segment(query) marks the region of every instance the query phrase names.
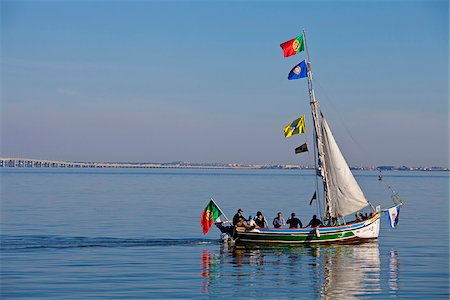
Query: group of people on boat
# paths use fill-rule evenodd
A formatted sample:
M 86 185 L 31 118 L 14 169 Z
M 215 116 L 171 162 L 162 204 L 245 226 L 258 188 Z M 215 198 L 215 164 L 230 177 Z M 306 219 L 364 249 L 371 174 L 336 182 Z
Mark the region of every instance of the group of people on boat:
M 243 227 L 247 229 L 262 228 L 269 228 L 268 223 L 266 219 L 260 211 L 256 212 L 256 217 L 249 216 L 247 220 L 243 215 L 243 210 L 239 208 L 237 212 L 233 218 L 233 225 L 236 227 Z M 278 212 L 272 223 L 275 228 L 281 228 L 284 226 L 289 225 L 290 229 L 300 228 L 304 227 L 301 221 L 298 217 L 297 219 L 295 212 L 291 213 L 291 216 L 286 222 L 281 212 Z M 324 226 L 324 225 L 320 219 L 319 220 L 315 214 L 312 218 L 306 227 L 310 227 L 315 228 L 315 227 Z
M 373 215 L 374 214 L 368 215 L 366 212 L 364 215 L 360 212 L 356 212 L 358 213 L 355 213 L 355 222 L 366 220 L 372 217 Z

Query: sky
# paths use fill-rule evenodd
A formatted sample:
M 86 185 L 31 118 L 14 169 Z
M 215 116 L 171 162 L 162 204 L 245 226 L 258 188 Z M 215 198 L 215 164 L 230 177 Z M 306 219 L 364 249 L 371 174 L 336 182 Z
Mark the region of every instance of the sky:
M 354 166 L 406 165 L 411 166 L 449 166 L 449 1 L 119 1 L 5 1 L 1 2 L 1 137 L 0 156 L 75 161 L 107 161 L 170 162 L 175 161 L 259 164 L 313 164 L 313 152 L 294 155 L 294 148 L 306 142 L 312 147 L 312 125 L 306 79 L 287 81 L 289 70 L 306 57 L 304 52 L 284 59 L 279 45 L 306 30 L 315 90 L 319 104 L 348 163 Z M 304 114 L 306 118 L 306 134 L 284 138 L 283 126 Z

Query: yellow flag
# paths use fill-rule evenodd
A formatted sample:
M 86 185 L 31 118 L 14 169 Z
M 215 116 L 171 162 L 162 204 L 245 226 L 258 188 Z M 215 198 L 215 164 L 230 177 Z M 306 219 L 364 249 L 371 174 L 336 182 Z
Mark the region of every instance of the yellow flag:
M 286 138 L 296 134 L 301 134 L 305 132 L 305 126 L 304 115 L 301 116 L 301 117 L 297 119 L 285 126 L 284 130 L 284 134 Z

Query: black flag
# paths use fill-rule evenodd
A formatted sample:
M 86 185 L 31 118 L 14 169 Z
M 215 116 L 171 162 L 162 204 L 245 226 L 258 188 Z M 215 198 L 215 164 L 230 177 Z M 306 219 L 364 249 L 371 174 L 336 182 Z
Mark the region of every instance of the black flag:
M 307 152 L 308 150 L 307 143 L 304 143 L 304 144 L 296 148 L 295 149 L 295 154 L 299 154 L 303 152 Z
M 309 204 L 312 205 L 313 200 L 316 199 L 317 199 L 316 196 L 316 192 L 315 192 L 312 198 L 313 199 L 311 199 Z

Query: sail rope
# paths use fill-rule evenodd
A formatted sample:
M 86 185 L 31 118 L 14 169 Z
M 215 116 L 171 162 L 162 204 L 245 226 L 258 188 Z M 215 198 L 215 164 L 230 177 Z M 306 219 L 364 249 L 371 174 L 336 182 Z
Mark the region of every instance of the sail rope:
M 329 104 L 333 107 L 334 111 L 337 115 L 339 121 L 344 128 L 350 138 L 353 142 L 366 157 L 370 156 L 367 149 L 356 140 L 353 136 L 351 131 L 348 127 L 343 118 L 339 110 L 332 99 L 328 94 L 326 90 L 318 79 L 316 74 L 314 81 L 319 87 L 321 91 L 321 93 Z M 381 180 L 385 184 L 387 189 L 392 193 L 392 199 L 395 204 L 405 203 L 400 198 L 399 194 L 386 182 L 385 182 L 383 174 L 381 170 L 377 168 L 381 175 L 383 179 Z M 373 205 L 368 201 L 373 210 L 374 209 Z
M 393 201 L 395 205 L 401 205 L 405 203 L 405 201 L 401 199 L 399 194 L 386 182 L 385 182 L 383 173 L 381 169 L 378 169 L 379 172 L 381 177 L 383 178 L 379 179 L 385 184 L 387 188 L 391 191 L 392 195 L 392 201 Z
M 328 96 L 328 94 L 326 90 L 319 80 L 318 81 L 317 76 L 315 76 L 314 81 L 319 86 L 321 93 L 327 101 L 332 107 L 333 108 L 333 112 L 337 114 L 338 118 L 339 121 L 354 144 L 365 154 L 367 154 L 367 150 L 355 139 L 351 131 L 348 127 L 343 118 L 339 110 L 332 99 L 332 97 Z

